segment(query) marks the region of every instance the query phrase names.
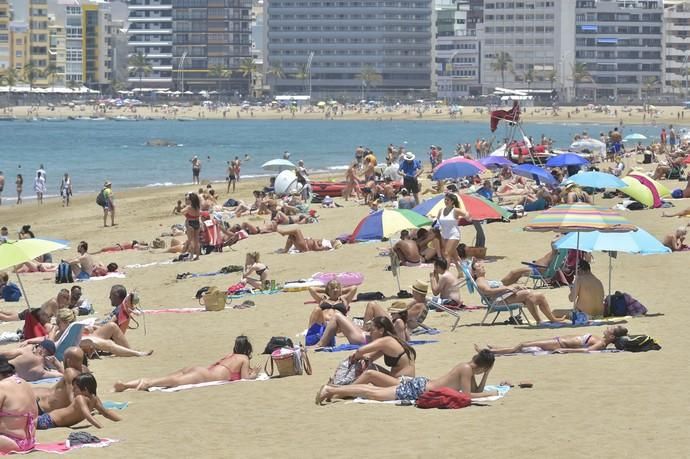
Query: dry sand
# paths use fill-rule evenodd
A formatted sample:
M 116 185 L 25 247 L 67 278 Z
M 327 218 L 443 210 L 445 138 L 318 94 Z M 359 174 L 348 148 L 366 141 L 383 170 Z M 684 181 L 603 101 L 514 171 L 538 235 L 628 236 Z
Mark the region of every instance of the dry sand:
M 266 107 L 254 107 L 244 110 L 237 106 L 231 106 L 225 109 L 209 110 L 198 106 L 190 107 L 176 107 L 174 111 L 169 108 L 140 106 L 133 110 L 110 108 L 105 112 L 97 111 L 95 106 L 86 105 L 73 107 L 61 106 L 50 108 L 45 106 L 36 108 L 22 107 L 14 107 L 1 114 L 21 118 L 44 117 L 63 118 L 85 116 L 138 116 L 143 118 L 170 119 L 174 118 L 245 120 L 249 119 L 288 120 L 292 119 L 311 120 L 325 119 L 325 110 L 316 107 L 299 109 L 294 115 L 287 110 L 278 110 Z M 683 107 L 677 106 L 655 107 L 655 111 L 645 113 L 641 106 L 611 106 L 610 111 L 604 112 L 585 107 L 561 107 L 557 113 L 547 107 L 522 107 L 523 120 L 531 122 L 549 122 L 598 123 L 607 125 L 628 124 L 684 124 L 685 115 Z M 448 108 L 426 109 L 419 115 L 417 106 L 400 106 L 371 110 L 345 109 L 343 114 L 335 116 L 335 120 L 445 120 L 489 122 L 489 116 L 486 107 L 463 107 L 461 113 L 453 117 L 449 114 Z
M 314 375 L 193 390 L 179 393 L 110 392 L 115 380 L 162 375 L 188 365 L 208 365 L 231 350 L 235 336 L 246 332 L 255 346 L 254 364 L 263 364 L 266 357 L 259 355 L 271 335 L 294 336 L 305 329 L 311 305 L 305 292 L 253 297 L 256 308 L 212 313 L 148 315 L 143 326 L 126 334 L 135 348 L 156 350 L 150 358 L 106 358 L 92 362 L 102 400 L 130 401 L 119 424 L 103 420 L 104 428 L 91 433 L 123 441 L 104 450 L 83 450 L 70 453 L 71 457 L 383 457 L 689 457 L 689 397 L 683 386 L 689 379 L 687 325 L 690 317 L 684 285 L 690 253 L 660 256 L 621 255 L 614 263 L 613 289 L 629 292 L 660 317 L 638 318 L 627 322 L 631 333 L 646 333 L 658 338 L 664 349 L 657 353 L 499 357 L 488 382 L 531 380 L 535 388 L 511 390 L 507 397 L 489 406 L 447 411 L 388 406 L 337 404 L 321 407 L 313 405 L 314 394 L 348 353 L 310 353 Z M 384 269 L 389 259 L 377 256 L 376 244 L 351 245 L 334 252 L 289 255 L 273 253 L 284 244 L 281 236 L 274 234 L 249 237 L 226 252 L 202 257 L 201 261 L 128 270 L 124 285 L 139 291 L 144 309 L 196 307 L 195 291 L 206 284 L 225 288 L 240 279 L 238 274 L 175 281 L 176 273 L 213 271 L 228 264 L 243 264 L 245 251 L 260 250 L 273 278 L 280 282 L 306 277 L 317 271 L 361 271 L 366 277 L 360 291 L 381 291 L 390 296 L 398 291 L 392 275 Z M 130 239 L 151 240 L 182 218 L 169 216 L 174 202 L 192 187 L 119 191 L 115 183 L 119 226 L 103 229 L 100 211 L 91 195 L 77 197 L 68 209 L 54 199 L 40 207 L 35 203 L 0 208 L 0 221 L 13 230 L 28 222 L 38 236 L 65 238 L 75 244 L 83 238 L 94 248 Z M 532 330 L 511 326 L 477 327 L 483 312 L 462 312 L 461 327 L 450 333 L 452 318 L 444 313 L 430 313 L 427 323 L 442 330 L 437 343 L 418 347 L 417 374 L 433 377 L 472 357 L 474 343 L 507 344 L 571 333 L 602 333 L 603 327 L 555 330 Z M 488 265 L 489 278 L 499 278 L 522 261 L 534 259 L 547 251 L 551 234 L 524 233 L 521 229 L 532 217 L 505 224 L 491 224 L 486 228 L 489 254 L 499 258 Z M 321 223 L 301 227 L 307 236 L 332 237 L 352 230 L 368 210 L 351 202 L 338 209 L 320 209 Z M 659 238 L 686 220 L 660 219 L 661 209 L 626 213 L 627 217 Z M 59 287 L 47 273 L 22 276 L 31 301 L 36 304 L 56 294 Z M 109 311 L 108 290 L 118 279 L 83 283 L 84 294 L 95 303 L 99 316 Z M 169 260 L 171 255 L 132 251 L 98 256 L 104 262 L 115 261 L 121 265 Z M 415 279 L 429 279 L 427 268 L 402 268 L 401 283 L 408 288 Z M 553 307 L 567 307 L 567 288 L 544 291 Z M 39 441 L 56 441 L 67 437 L 68 428 L 38 432 Z M 608 261 L 605 254 L 598 253 L 592 270 L 606 282 Z M 256 183 L 242 182 L 238 195 L 247 199 Z M 465 303 L 478 304 L 479 298 L 462 290 Z M 352 315 L 362 314 L 364 304 L 355 302 Z M 18 323 L 0 325 L 0 331 L 15 330 Z M 473 229 L 465 229 L 462 240 L 472 241 Z M 54 257 L 73 257 L 74 248 Z M 688 201 L 675 201 L 678 207 L 688 206 Z M 598 198 L 598 204 L 615 204 Z

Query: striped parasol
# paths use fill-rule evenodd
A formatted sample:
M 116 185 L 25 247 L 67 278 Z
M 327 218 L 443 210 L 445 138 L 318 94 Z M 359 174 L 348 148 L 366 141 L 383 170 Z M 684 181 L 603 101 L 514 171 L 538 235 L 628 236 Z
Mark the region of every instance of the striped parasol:
M 457 194 L 460 204 L 460 208 L 470 214 L 473 220 L 509 220 L 510 214 L 505 209 L 477 194 Z M 445 207 L 444 200 L 445 194 L 440 194 L 424 201 L 411 210 L 434 219 L 440 210 Z M 469 224 L 463 220 L 460 224 Z
M 524 227 L 524 231 L 532 231 L 543 232 L 552 231 L 565 233 L 570 232 L 585 232 L 590 231 L 613 232 L 623 232 L 636 231 L 636 227 L 619 214 L 609 209 L 594 206 L 584 203 L 574 203 L 555 206 L 541 213 L 534 218 L 531 223 Z
M 354 240 L 380 240 L 383 238 L 387 238 L 403 230 L 432 225 L 432 221 L 424 216 L 410 210 L 398 209 L 384 209 L 372 213 L 360 221 L 350 237 Z

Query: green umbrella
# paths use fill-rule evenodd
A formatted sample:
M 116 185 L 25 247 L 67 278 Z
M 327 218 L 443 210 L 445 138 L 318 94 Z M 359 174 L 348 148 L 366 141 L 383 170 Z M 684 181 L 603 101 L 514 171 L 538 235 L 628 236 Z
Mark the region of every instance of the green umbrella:
M 67 248 L 67 245 L 48 240 L 32 238 L 33 239 L 27 239 L 15 241 L 10 241 L 0 244 L 0 270 L 2 270 L 16 266 L 32 260 L 47 253 Z M 17 278 L 28 307 L 31 307 L 19 275 L 17 272 Z

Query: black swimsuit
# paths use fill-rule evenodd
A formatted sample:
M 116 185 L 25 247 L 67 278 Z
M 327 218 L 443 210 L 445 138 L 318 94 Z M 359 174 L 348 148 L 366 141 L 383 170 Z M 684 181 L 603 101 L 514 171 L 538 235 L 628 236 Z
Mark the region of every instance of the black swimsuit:
M 330 309 L 335 310 L 340 312 L 344 315 L 347 315 L 347 308 L 344 303 L 343 301 L 333 304 L 329 303 L 325 301 L 323 301 L 319 306 L 322 311 L 328 310 Z
M 388 356 L 389 355 L 384 355 L 384 363 L 388 366 L 392 368 L 396 367 L 398 364 L 401 357 L 406 354 L 405 350 L 403 350 L 403 352 L 396 357 Z

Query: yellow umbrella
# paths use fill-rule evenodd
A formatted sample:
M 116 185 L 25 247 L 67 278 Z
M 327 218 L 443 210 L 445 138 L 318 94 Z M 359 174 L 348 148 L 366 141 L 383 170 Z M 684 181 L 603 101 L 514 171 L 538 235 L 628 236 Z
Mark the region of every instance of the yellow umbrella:
M 644 205 L 651 208 L 654 204 L 654 197 L 650 189 L 634 178 L 627 176 L 621 179 L 628 185 L 618 190 Z

